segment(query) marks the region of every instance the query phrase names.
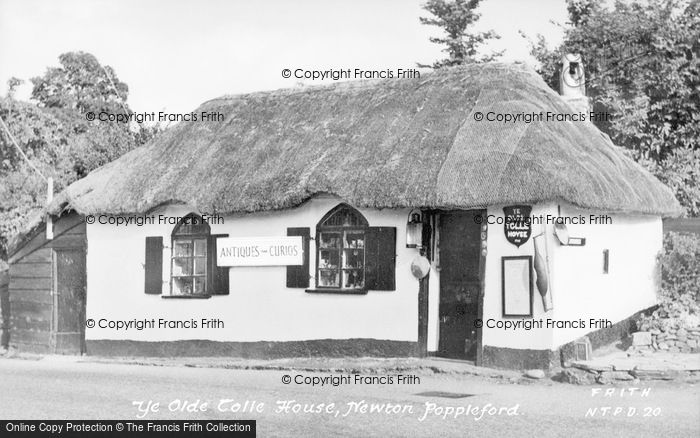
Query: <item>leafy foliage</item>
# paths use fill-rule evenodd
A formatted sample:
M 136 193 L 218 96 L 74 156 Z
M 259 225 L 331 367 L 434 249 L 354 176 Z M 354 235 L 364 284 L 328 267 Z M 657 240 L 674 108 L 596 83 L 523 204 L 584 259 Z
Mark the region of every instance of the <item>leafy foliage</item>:
M 422 7 L 433 16 L 429 18 L 419 17 L 421 24 L 440 27 L 444 30 L 445 37 L 431 37 L 430 42 L 446 46 L 443 50 L 450 57 L 435 62 L 431 65 L 419 64 L 419 67 L 428 67 L 437 68 L 475 62 L 489 62 L 501 56 L 503 52 L 498 52 L 478 57 L 479 46 L 483 45 L 487 40 L 500 38 L 494 31 L 480 32 L 468 32 L 468 28 L 474 24 L 481 16 L 475 11 L 481 0 L 430 0 Z
M 664 241 L 664 250 L 659 258 L 662 274 L 660 305 L 653 313 L 641 317 L 638 325 L 643 330 L 666 328 L 677 328 L 695 326 L 700 325 L 700 262 L 700 236 L 691 234 L 675 233 L 671 232 L 666 234 Z
M 593 0 L 568 0 L 569 21 L 562 45 L 550 50 L 541 34 L 531 44 L 531 53 L 540 62 L 539 73 L 554 90 L 558 89 L 558 75 L 561 56 L 566 53 L 582 54 L 587 78 L 587 92 L 594 110 L 612 113 L 612 122 L 596 122 L 599 128 L 608 134 L 615 143 L 630 149 L 632 157 L 641 162 L 672 187 L 690 215 L 700 215 L 698 173 L 700 161 L 696 152 L 700 147 L 700 26 L 700 1 L 695 0 L 685 3 L 676 0 L 618 1 L 609 10 Z M 682 160 L 690 160 L 686 165 Z
M 48 69 L 44 76 L 31 79 L 35 86 L 32 95 L 37 104 L 14 100 L 13 89 L 22 82 L 14 78 L 8 82 L 8 95 L 0 98 L 0 116 L 5 121 L 12 136 L 30 161 L 43 175 L 54 178 L 54 190 L 59 191 L 96 168 L 147 142 L 158 133 L 159 127 L 131 126 L 119 123 L 88 122 L 83 115 L 86 111 L 118 113 L 131 112 L 125 102 L 128 87 L 118 80 L 113 70 L 108 66 L 102 67 L 93 55 L 81 52 L 71 52 L 59 56 L 62 67 Z M 0 198 L 3 202 L 0 206 L 0 259 L 6 258 L 8 239 L 23 228 L 29 218 L 45 204 L 46 183 L 21 156 L 3 130 L 0 134 Z M 116 93 L 105 72 L 109 74 L 116 87 Z
M 700 216 L 700 149 L 681 148 L 674 151 L 667 156 L 663 161 L 659 162 L 646 158 L 639 158 L 640 163 L 653 173 L 660 180 L 672 189 L 680 203 L 684 206 L 688 214 L 692 216 Z
M 60 156 L 62 149 L 67 145 L 68 139 L 72 134 L 71 126 L 66 126 L 63 114 L 59 111 L 42 109 L 28 103 L 17 101 L 8 97 L 0 99 L 0 116 L 7 124 L 13 136 L 29 159 L 33 161 L 50 163 L 55 161 Z M 3 146 L 0 150 L 0 173 L 15 170 L 22 161 L 21 155 L 11 143 L 3 131 L 0 137 Z
M 68 52 L 59 56 L 60 67 L 50 67 L 43 76 L 30 79 L 33 84 L 32 99 L 36 100 L 41 107 L 74 109 L 81 113 L 91 110 L 97 113 L 98 111 L 124 112 L 120 105 L 126 101 L 128 94 L 128 86 L 118 79 L 113 69 L 109 66 L 102 66 L 92 54 L 81 52 Z

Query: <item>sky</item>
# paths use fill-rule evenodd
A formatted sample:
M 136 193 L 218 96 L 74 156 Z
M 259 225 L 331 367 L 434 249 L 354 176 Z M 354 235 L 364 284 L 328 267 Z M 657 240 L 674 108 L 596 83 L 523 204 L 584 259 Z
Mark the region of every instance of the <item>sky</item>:
M 356 68 L 376 70 L 414 68 L 417 62 L 428 64 L 443 57 L 439 46 L 428 41 L 428 37 L 440 35 L 439 29 L 419 24 L 418 17 L 428 15 L 421 7 L 425 0 L 265 0 L 253 1 L 231 0 L 52 0 L 0 0 L 0 94 L 5 95 L 7 79 L 14 76 L 25 80 L 42 75 L 48 66 L 57 66 L 59 54 L 78 50 L 93 53 L 101 63 L 112 66 L 120 80 L 129 85 L 128 104 L 136 112 L 162 111 L 186 113 L 195 109 L 204 101 L 224 95 L 298 86 L 300 82 L 317 85 L 323 82 L 282 78 L 282 69 L 334 69 Z M 478 10 L 482 16 L 475 30 L 494 30 L 502 37 L 488 46 L 495 50 L 506 50 L 502 61 L 535 63 L 529 55 L 527 42 L 518 34 L 520 30 L 532 37 L 541 32 L 553 45 L 562 40 L 562 29 L 550 22 L 564 23 L 566 19 L 565 0 L 483 0 Z M 32 87 L 27 83 L 17 93 L 17 98 L 28 99 Z

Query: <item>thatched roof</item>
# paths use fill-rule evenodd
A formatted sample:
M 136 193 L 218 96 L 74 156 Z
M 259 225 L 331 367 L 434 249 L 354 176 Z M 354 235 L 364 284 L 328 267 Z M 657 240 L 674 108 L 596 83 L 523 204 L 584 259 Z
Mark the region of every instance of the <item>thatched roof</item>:
M 68 208 L 84 213 L 140 213 L 167 202 L 185 203 L 206 213 L 248 212 L 295 207 L 318 193 L 332 193 L 358 207 L 414 207 L 467 209 L 497 204 L 567 201 L 580 207 L 603 210 L 670 215 L 680 214 L 680 206 L 669 189 L 627 157 L 589 122 L 567 122 L 499 123 L 474 120 L 474 112 L 571 112 L 570 107 L 533 72 L 520 65 L 488 64 L 444 69 L 411 81 L 400 79 L 338 83 L 333 85 L 239 95 L 210 100 L 196 110 L 224 112 L 226 121 L 181 123 L 150 144 L 129 153 L 69 186 L 56 200 L 52 211 Z

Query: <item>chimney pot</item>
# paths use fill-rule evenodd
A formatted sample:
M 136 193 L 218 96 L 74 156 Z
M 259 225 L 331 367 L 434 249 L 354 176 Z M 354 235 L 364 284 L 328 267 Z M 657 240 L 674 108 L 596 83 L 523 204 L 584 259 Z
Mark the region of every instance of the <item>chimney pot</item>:
M 567 54 L 562 57 L 562 63 L 560 77 L 560 94 L 564 100 L 568 102 L 571 107 L 580 112 L 587 112 L 590 110 L 588 100 L 586 96 L 584 68 L 580 54 Z

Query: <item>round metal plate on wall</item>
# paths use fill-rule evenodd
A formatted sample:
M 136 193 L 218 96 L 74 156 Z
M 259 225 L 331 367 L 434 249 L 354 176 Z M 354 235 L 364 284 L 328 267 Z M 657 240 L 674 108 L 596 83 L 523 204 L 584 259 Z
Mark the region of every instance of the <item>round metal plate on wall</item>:
M 424 256 L 419 255 L 414 258 L 411 263 L 411 271 L 413 275 L 416 279 L 421 279 L 425 277 L 429 273 L 430 267 L 430 261 Z

